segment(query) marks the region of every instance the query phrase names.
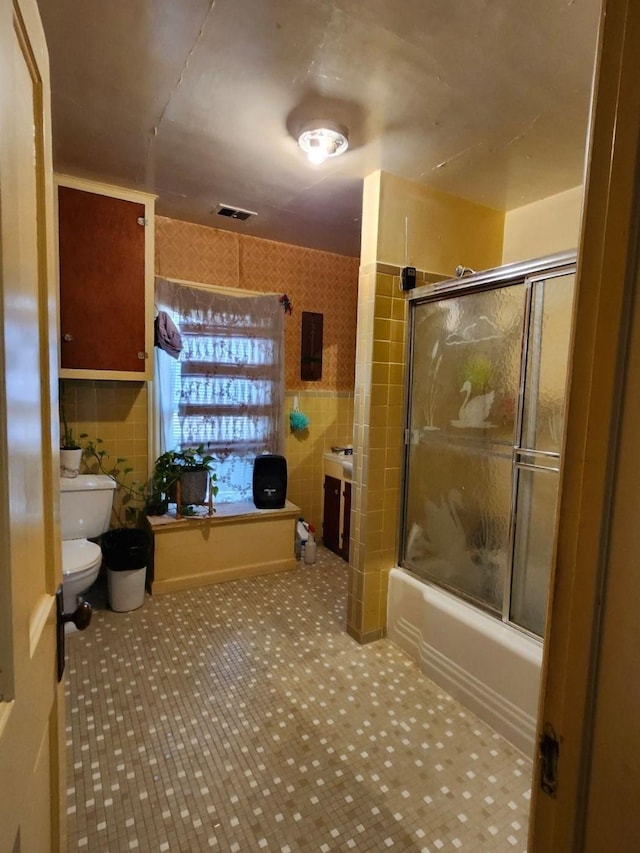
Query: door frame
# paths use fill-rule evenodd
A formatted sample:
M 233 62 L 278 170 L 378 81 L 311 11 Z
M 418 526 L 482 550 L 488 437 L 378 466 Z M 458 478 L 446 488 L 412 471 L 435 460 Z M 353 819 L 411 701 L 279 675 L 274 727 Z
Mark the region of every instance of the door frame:
M 538 755 L 534 766 L 529 853 L 577 853 L 588 848 L 587 812 L 596 706 L 603 701 L 618 701 L 623 697 L 603 696 L 599 668 L 607 579 L 612 567 L 609 561 L 612 505 L 618 493 L 615 468 L 622 417 L 622 391 L 626 373 L 632 299 L 636 286 L 636 246 L 639 219 L 640 89 L 637 74 L 637 57 L 640 53 L 640 9 L 635 0 L 603 0 L 586 165 L 587 171 L 582 221 L 568 401 L 556 547 L 545 644 L 538 732 L 552 732 L 558 741 L 557 789 L 554 797 L 540 791 L 541 760 Z M 638 830 L 638 813 L 616 820 L 616 830 L 628 839 Z M 622 779 L 614 774 L 610 781 L 614 793 Z

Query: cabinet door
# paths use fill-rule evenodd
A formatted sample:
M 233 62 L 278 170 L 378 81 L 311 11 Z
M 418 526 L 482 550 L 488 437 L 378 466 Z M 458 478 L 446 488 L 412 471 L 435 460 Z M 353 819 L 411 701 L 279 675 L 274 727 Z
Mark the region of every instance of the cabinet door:
M 107 371 L 143 372 L 145 368 L 145 204 L 111 197 L 60 185 L 58 191 L 60 281 L 61 368 Z
M 323 545 L 337 554 L 341 554 L 340 547 L 340 500 L 341 480 L 325 474 L 324 483 L 324 502 L 323 525 Z
M 340 554 L 347 562 L 349 559 L 350 520 L 351 504 L 351 492 L 352 486 L 351 482 L 344 481 L 343 486 L 343 506 L 342 515 L 343 521 L 341 543 L 341 549 Z

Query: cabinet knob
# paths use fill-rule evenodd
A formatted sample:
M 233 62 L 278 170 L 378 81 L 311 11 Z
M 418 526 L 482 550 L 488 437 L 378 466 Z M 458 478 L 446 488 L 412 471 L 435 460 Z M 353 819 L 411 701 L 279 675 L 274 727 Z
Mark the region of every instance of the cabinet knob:
M 63 340 L 66 342 L 70 342 L 74 339 L 72 334 L 68 333 L 66 333 L 65 335 L 64 333 Z
M 137 356 L 139 360 L 144 360 L 148 358 L 148 353 L 146 352 L 141 351 L 139 352 L 138 352 Z

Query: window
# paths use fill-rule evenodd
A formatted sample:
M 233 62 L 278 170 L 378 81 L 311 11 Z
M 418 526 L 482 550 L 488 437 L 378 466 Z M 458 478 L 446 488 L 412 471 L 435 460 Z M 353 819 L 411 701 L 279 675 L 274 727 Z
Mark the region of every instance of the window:
M 203 446 L 215 458 L 219 502 L 246 501 L 252 498 L 253 461 L 259 453 L 282 453 L 284 396 L 283 311 L 278 295 L 233 295 L 211 288 L 187 286 L 164 279 L 156 279 L 156 308 L 167 313 L 180 333 L 183 348 L 177 359 L 156 346 L 156 410 L 158 417 L 157 444 L 159 453 L 172 449 Z

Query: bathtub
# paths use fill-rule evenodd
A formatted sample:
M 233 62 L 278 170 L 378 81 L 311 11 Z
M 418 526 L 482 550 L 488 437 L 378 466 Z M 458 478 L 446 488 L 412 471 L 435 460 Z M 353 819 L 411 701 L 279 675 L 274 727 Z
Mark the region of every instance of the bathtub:
M 428 583 L 418 579 L 403 569 L 392 568 L 389 578 L 387 637 L 414 658 L 425 674 L 529 757 L 533 757 L 534 751 L 542 652 L 542 643 L 514 629 L 458 598 Z

